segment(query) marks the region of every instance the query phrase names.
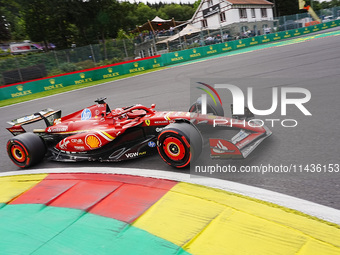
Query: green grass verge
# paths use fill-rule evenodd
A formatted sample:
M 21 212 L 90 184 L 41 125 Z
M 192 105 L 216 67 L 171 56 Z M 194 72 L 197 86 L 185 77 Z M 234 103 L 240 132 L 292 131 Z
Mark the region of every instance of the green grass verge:
M 2 100 L 0 102 L 0 107 L 1 107 L 14 104 L 32 100 L 49 96 L 57 94 L 75 90 L 100 84 L 108 82 L 122 79 L 139 75 L 156 71 L 166 69 L 166 67 L 162 67 L 154 69 L 153 69 L 131 74 L 127 74 L 108 79 L 96 81 L 91 82 L 78 85 L 72 85 L 61 88 L 55 89 L 56 90 L 46 91 L 29 95 L 10 99 Z

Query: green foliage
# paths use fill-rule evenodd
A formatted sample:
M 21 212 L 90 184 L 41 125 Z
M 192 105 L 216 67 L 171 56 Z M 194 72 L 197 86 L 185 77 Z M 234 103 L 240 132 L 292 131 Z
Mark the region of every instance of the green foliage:
M 135 14 L 137 18 L 138 25 L 142 25 L 143 24 L 149 20 L 151 20 L 157 15 L 157 11 L 149 6 L 144 4 L 145 3 L 139 3 L 138 7 L 135 12 Z
M 60 49 L 70 48 L 71 44 L 76 44 L 77 47 L 91 44 L 95 44 L 99 41 L 104 42 L 109 38 L 127 38 L 121 31 L 132 31 L 137 25 L 141 25 L 148 21 L 153 19 L 156 15 L 166 19 L 187 20 L 191 18 L 195 10 L 194 6 L 190 4 L 166 4 L 161 2 L 152 4 L 136 3 L 131 3 L 127 1 L 109 0 L 32 0 L 1 0 L 0 5 L 0 15 L 4 16 L 9 25 L 5 31 L 4 21 L 0 19 L 0 40 L 14 40 L 18 41 L 29 38 L 31 41 L 40 42 L 46 45 L 50 42 L 54 44 Z
M 64 50 L 42 53 L 34 53 L 18 55 L 14 56 L 9 54 L 3 56 L 4 52 L 0 52 L 0 85 L 3 82 L 1 76 L 1 72 L 42 64 L 45 66 L 48 76 L 56 75 L 74 71 L 92 68 L 96 66 L 108 65 L 114 63 L 121 62 L 125 59 L 127 50 L 129 56 L 133 56 L 133 42 L 126 39 L 121 39 L 119 40 L 109 40 L 106 42 L 107 58 L 108 59 L 104 60 L 103 45 L 92 45 L 93 52 L 95 56 L 96 64 L 93 60 L 91 49 L 89 46 L 76 48 L 72 50 Z M 126 50 L 124 48 L 125 43 Z
M 72 63 L 62 63 L 59 67 L 60 70 L 65 73 L 77 71 L 78 69 L 77 65 Z
M 276 6 L 274 8 L 274 14 L 275 12 L 277 16 L 282 16 L 295 14 L 299 12 L 298 0 L 268 0 L 271 2 L 276 4 Z
M 0 9 L 0 21 L 0 41 L 19 41 L 24 39 L 28 39 L 46 44 L 50 42 L 55 44 L 60 49 L 70 48 L 71 44 L 76 44 L 78 47 L 91 44 L 95 44 L 99 41 L 103 42 L 109 38 L 116 38 L 121 30 L 128 32 L 136 28 L 137 25 L 141 25 L 148 21 L 153 19 L 156 15 L 164 19 L 169 19 L 173 18 L 179 21 L 184 21 L 190 19 L 202 0 L 198 0 L 192 4 L 168 4 L 161 1 L 157 3 L 143 3 L 113 0 L 4 0 L 0 0 Z M 268 0 L 276 4 L 274 10 L 278 16 L 289 15 L 298 13 L 298 0 Z M 323 9 L 340 6 L 340 0 L 323 1 L 311 0 L 306 0 L 306 4 L 312 4 L 315 10 Z
M 120 29 L 118 32 L 117 39 L 129 39 L 127 40 L 131 41 L 133 40 L 135 36 L 134 34 L 125 32 L 123 29 Z
M 99 66 L 103 66 L 112 64 L 121 62 L 124 60 L 122 59 L 117 57 L 113 57 L 115 58 L 103 60 L 99 62 Z
M 193 7 L 195 11 L 199 6 L 201 2 L 201 0 L 198 0 L 194 2 Z
M 196 10 L 187 5 L 172 4 L 166 5 L 160 8 L 157 15 L 164 19 L 170 19 L 174 18 L 176 20 L 181 21 L 185 21 L 190 19 L 193 15 L 195 11 Z
M 84 60 L 86 61 L 82 61 L 74 64 L 76 65 L 78 70 L 79 70 L 89 69 L 95 67 L 95 63 L 91 60 Z
M 10 39 L 11 37 L 10 31 L 8 27 L 8 23 L 1 11 L 0 9 L 0 41 L 6 41 Z
M 191 48 L 195 48 L 200 47 L 200 44 L 198 43 L 195 43 L 188 45 L 189 50 Z

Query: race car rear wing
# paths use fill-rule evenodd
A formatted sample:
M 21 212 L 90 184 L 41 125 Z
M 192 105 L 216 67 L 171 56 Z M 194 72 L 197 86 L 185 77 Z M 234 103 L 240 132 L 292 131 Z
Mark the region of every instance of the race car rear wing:
M 25 125 L 33 123 L 41 120 L 45 120 L 44 121 L 47 127 L 52 125 L 54 124 L 54 120 L 57 119 L 61 118 L 61 110 L 56 111 L 52 109 L 48 108 L 49 109 L 45 109 L 33 114 L 18 118 L 8 122 L 7 123 L 13 126 L 9 128 L 7 128 L 13 135 L 17 135 L 21 133 L 25 133 L 26 132 L 22 127 L 22 125 Z

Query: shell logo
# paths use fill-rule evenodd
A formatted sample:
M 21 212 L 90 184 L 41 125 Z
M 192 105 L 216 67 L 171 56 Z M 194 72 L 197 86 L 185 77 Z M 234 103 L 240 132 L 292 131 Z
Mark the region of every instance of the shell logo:
M 101 146 L 101 142 L 99 138 L 97 136 L 93 135 L 87 135 L 85 141 L 86 145 L 92 149 L 95 149 L 100 147 Z
M 61 118 L 57 118 L 59 119 L 55 119 L 53 122 L 54 125 L 60 124 L 61 122 Z

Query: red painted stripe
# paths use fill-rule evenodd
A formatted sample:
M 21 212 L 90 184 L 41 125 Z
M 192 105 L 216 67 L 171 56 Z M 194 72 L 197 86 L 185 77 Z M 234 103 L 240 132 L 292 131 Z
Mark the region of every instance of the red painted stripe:
M 165 190 L 149 187 L 135 185 L 125 184 L 122 186 L 98 204 L 92 208 L 89 212 L 107 217 L 113 218 L 118 220 L 130 223 L 137 219 L 141 215 L 151 206 L 161 198 L 164 194 L 169 191 Z
M 71 188 L 65 192 L 60 196 L 47 205 L 51 206 L 80 209 L 83 210 L 87 210 L 98 203 L 104 198 L 123 184 L 122 183 L 116 182 L 110 182 L 98 181 L 92 180 L 94 181 L 81 181 Z
M 50 174 L 44 179 L 49 180 L 86 180 L 109 181 L 113 181 L 125 183 L 130 184 L 134 184 L 168 190 L 172 188 L 175 184 L 179 183 L 177 181 L 160 179 L 153 178 L 149 178 L 138 176 L 125 175 L 113 174 L 91 173 L 62 173 L 58 174 Z
M 53 180 L 47 180 L 45 179 L 39 183 L 35 186 L 21 195 L 17 198 L 13 200 L 10 204 L 47 204 L 54 200 L 73 186 L 79 181 L 75 180 L 67 180 L 63 181 Z
M 105 174 L 70 173 L 66 174 L 50 174 L 38 184 L 15 199 L 9 204 L 43 204 L 51 206 L 80 209 L 96 214 L 130 223 L 136 219 L 155 203 L 175 185 L 179 182 L 174 181 L 151 178 L 136 176 Z

